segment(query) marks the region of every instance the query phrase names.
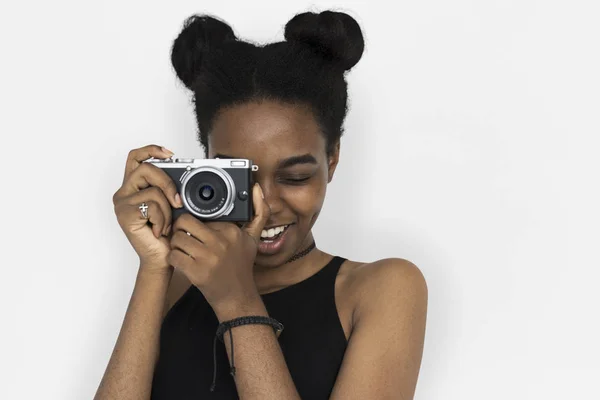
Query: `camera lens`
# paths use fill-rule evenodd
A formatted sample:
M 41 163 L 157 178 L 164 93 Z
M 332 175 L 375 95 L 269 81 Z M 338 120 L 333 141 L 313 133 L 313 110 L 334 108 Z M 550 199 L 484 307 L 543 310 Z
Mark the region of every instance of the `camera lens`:
M 183 184 L 182 193 L 185 206 L 194 214 L 200 218 L 209 219 L 214 219 L 219 217 L 230 210 L 232 204 L 235 199 L 233 195 L 234 192 L 233 183 L 230 176 L 224 171 L 216 167 L 208 166 L 199 168 L 190 173 Z
M 207 201 L 211 199 L 214 195 L 214 189 L 209 185 L 205 185 L 200 188 L 199 195 L 201 199 Z

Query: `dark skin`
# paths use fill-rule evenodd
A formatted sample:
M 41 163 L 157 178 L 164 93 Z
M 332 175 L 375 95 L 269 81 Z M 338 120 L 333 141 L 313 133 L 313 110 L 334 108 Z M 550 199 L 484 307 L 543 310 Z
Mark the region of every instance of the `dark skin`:
M 123 184 L 113 197 L 118 221 L 140 258 L 140 267 L 135 287 L 116 346 L 94 400 L 114 398 L 149 398 L 153 370 L 158 354 L 158 335 L 164 315 L 192 283 L 202 291 L 221 322 L 245 315 L 269 315 L 259 295 L 286 287 L 312 276 L 333 257 L 318 249 L 291 263 L 284 262 L 312 242 L 312 228 L 322 208 L 328 183 L 332 180 L 339 158 L 339 143 L 331 155 L 326 152 L 326 142 L 310 110 L 303 106 L 268 101 L 247 103 L 223 109 L 216 117 L 209 138 L 208 155 L 210 159 L 218 155 L 252 159 L 260 168 L 254 177 L 258 184 L 253 189 L 255 219 L 241 228 L 231 222 L 202 222 L 187 213 L 171 222 L 170 207 L 182 207 L 174 186 L 162 169 L 141 162 L 150 157 L 164 158 L 172 155 L 155 145 L 132 150 L 128 157 Z M 348 344 L 330 399 L 335 400 L 413 399 L 422 356 L 427 308 L 427 288 L 423 275 L 415 265 L 404 259 L 390 258 L 368 263 L 345 261 L 341 267 L 335 282 L 335 302 Z M 275 334 L 270 326 L 250 324 L 235 327 L 235 382 L 240 400 L 300 399 Z M 274 255 L 256 254 L 262 228 L 292 223 L 284 248 Z M 149 222 L 140 216 L 139 205 L 143 200 L 149 204 Z M 295 156 L 303 156 L 303 162 L 285 166 L 281 165 Z M 231 349 L 227 331 L 224 342 L 231 362 Z
M 339 142 L 330 156 L 326 152 L 326 141 L 308 107 L 286 105 L 271 102 L 242 104 L 222 111 L 215 120 L 209 138 L 208 157 L 233 157 L 250 159 L 260 167 L 254 177 L 261 187 L 270 210 L 270 217 L 266 223 L 265 228 L 287 224 L 293 224 L 289 229 L 284 247 L 276 255 L 263 255 L 258 253 L 254 262 L 254 274 L 256 286 L 261 294 L 276 290 L 302 280 L 315 273 L 330 256 L 316 249 L 303 258 L 302 266 L 297 263 L 284 264 L 288 259 L 311 244 L 313 238 L 311 230 L 322 208 L 328 183 L 332 180 L 339 158 Z M 309 155 L 299 162 L 281 167 L 281 163 L 294 157 Z
M 304 257 L 291 263 L 284 262 L 313 242 L 312 229 L 324 203 L 327 185 L 333 178 L 340 156 L 339 141 L 335 144 L 333 153 L 326 153 L 327 143 L 310 109 L 306 106 L 265 101 L 247 103 L 222 110 L 215 119 L 209 139 L 208 157 L 235 157 L 252 159 L 260 168 L 255 177 L 262 189 L 270 214 L 265 223 L 266 228 L 292 223 L 285 245 L 277 255 L 257 254 L 254 260 L 254 284 L 260 294 L 274 291 L 309 278 L 333 257 L 317 248 Z M 359 399 L 412 398 L 419 370 L 424 336 L 427 291 L 423 277 L 416 266 L 403 259 L 387 259 L 369 263 L 346 261 L 340 270 L 335 286 L 337 311 L 349 343 L 331 399 Z M 298 395 L 275 337 L 269 327 L 254 325 L 239 329 L 236 335 L 238 342 L 256 344 L 236 351 L 236 368 L 254 372 L 235 376 L 239 396 L 244 400 L 253 398 L 296 399 Z M 268 315 L 261 299 L 257 297 L 234 310 L 216 314 L 221 321 L 248 314 Z M 305 161 L 297 163 L 287 163 L 293 159 Z M 229 341 L 225 341 L 230 358 Z M 266 375 L 271 379 L 256 379 Z

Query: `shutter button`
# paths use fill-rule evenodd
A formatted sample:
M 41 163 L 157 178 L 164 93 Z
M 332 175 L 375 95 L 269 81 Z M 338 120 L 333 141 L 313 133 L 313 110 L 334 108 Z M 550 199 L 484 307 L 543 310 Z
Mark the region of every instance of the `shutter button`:
M 239 200 L 244 201 L 248 199 L 248 192 L 244 190 L 239 192 L 238 195 Z

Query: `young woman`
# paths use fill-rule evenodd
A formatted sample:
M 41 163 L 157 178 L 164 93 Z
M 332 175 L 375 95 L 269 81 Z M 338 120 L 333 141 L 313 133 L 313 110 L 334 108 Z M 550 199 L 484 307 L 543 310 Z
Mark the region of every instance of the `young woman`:
M 179 79 L 193 92 L 200 141 L 207 158 L 247 158 L 259 166 L 252 191 L 255 219 L 244 225 L 219 221 L 202 222 L 188 213 L 172 220 L 172 208 L 182 208 L 182 200 L 172 181 L 163 170 L 143 161 L 151 157 L 168 158 L 172 152 L 154 144 L 130 151 L 123 183 L 114 196 L 115 212 L 122 228 L 141 259 L 137 280 L 118 340 L 95 399 L 278 399 L 413 399 L 421 360 L 426 322 L 427 286 L 419 269 L 407 260 L 396 258 L 364 263 L 329 254 L 316 246 L 311 230 L 319 214 L 340 157 L 340 139 L 347 108 L 347 85 L 344 76 L 362 57 L 364 42 L 360 27 L 352 17 L 342 12 L 301 13 L 286 23 L 285 41 L 259 46 L 239 40 L 227 23 L 209 16 L 189 17 L 172 47 L 172 63 Z M 277 334 L 272 326 L 254 323 L 232 327 L 215 341 L 218 324 L 244 316 L 271 317 L 285 327 Z

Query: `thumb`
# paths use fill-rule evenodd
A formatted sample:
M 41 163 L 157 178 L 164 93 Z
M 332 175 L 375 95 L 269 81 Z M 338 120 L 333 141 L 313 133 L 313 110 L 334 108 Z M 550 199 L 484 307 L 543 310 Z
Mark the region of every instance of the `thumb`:
M 264 198 L 264 195 L 259 184 L 255 183 L 252 194 L 253 198 L 254 218 L 250 223 L 246 224 L 243 229 L 259 243 L 261 234 L 262 231 L 271 214 L 270 208 Z

